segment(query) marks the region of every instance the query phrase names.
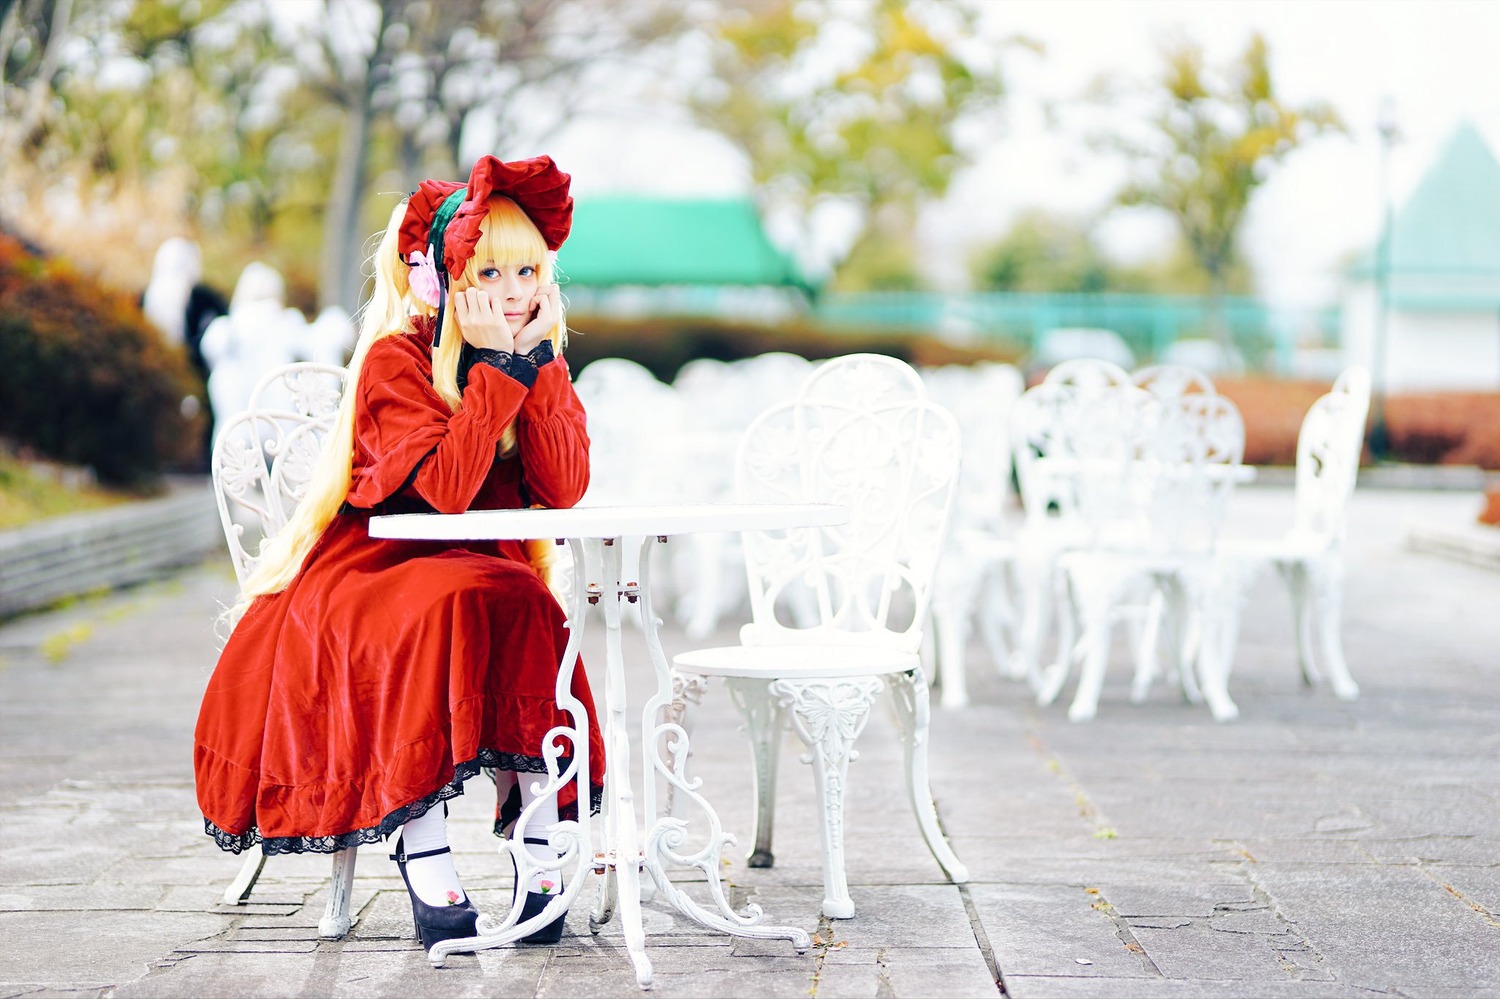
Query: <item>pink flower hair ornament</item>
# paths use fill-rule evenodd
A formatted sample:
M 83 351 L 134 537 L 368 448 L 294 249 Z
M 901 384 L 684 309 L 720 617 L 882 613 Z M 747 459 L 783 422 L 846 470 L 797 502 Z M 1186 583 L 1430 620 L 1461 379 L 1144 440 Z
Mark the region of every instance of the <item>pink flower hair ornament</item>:
M 425 304 L 433 308 L 438 308 L 442 298 L 440 280 L 433 260 L 425 252 L 417 251 L 411 255 L 411 268 L 408 275 L 412 294 Z

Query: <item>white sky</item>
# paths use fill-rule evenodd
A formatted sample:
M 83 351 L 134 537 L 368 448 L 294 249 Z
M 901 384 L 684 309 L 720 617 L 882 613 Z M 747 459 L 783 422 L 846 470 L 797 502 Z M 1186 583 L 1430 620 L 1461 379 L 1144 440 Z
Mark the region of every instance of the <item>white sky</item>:
M 1048 128 L 1041 110 L 1044 103 L 1069 103 L 1101 72 L 1146 79 L 1159 69 L 1158 39 L 1176 29 L 1203 42 L 1212 66 L 1237 55 L 1256 29 L 1267 37 L 1278 92 L 1292 104 L 1321 99 L 1332 104 L 1352 130 L 1350 136 L 1325 138 L 1287 158 L 1255 196 L 1244 232 L 1244 246 L 1265 296 L 1281 304 L 1319 304 L 1337 297 L 1339 262 L 1373 240 L 1380 211 L 1380 146 L 1374 126 L 1383 96 L 1392 98 L 1402 139 L 1392 150 L 1390 190 L 1399 205 L 1456 126 L 1466 118 L 1478 126 L 1492 150 L 1500 151 L 1500 1 L 1478 0 L 980 0 L 997 31 L 1027 35 L 1046 46 L 1041 58 L 1015 52 L 1008 64 L 1011 86 L 1005 116 L 975 167 L 956 179 L 949 198 L 926 215 L 919 238 L 938 275 L 962 273 L 969 246 L 998 238 L 1018 210 L 1039 207 L 1085 214 L 1106 205 L 1120 177 L 1119 167 L 1089 152 L 1065 124 Z M 747 186 L 745 167 L 723 141 L 659 122 L 632 121 L 580 126 L 560 139 L 553 156 L 574 174 L 576 194 L 626 190 L 689 194 L 743 193 Z M 1161 237 L 1161 226 L 1132 213 L 1118 217 L 1101 235 L 1121 255 L 1149 252 Z

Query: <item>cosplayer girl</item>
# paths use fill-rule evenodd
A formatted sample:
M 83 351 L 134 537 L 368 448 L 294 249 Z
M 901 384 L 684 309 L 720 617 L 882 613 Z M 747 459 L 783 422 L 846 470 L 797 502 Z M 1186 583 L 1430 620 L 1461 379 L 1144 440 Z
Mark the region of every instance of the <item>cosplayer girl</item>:
M 574 505 L 589 483 L 585 417 L 561 355 L 566 332 L 550 258 L 571 229 L 570 178 L 545 157 L 507 163 L 488 156 L 475 164 L 467 185 L 427 180 L 395 213 L 375 256 L 375 291 L 364 312 L 345 397 L 308 493 L 285 528 L 266 544 L 233 612 L 239 616 L 208 685 L 196 729 L 195 772 L 206 831 L 232 853 L 260 844 L 265 853 L 332 852 L 399 833 L 396 854 L 423 945 L 475 934 L 477 913 L 458 880 L 448 846 L 444 802 L 483 767 L 494 767 L 502 799 L 496 834 L 533 800 L 529 774 L 546 773 L 542 744 L 549 730 L 572 723 L 555 701 L 556 676 L 566 641 L 564 614 L 543 579 L 550 543 L 394 541 L 369 538 L 367 521 L 376 514 Z M 604 757 L 586 676 L 579 668 L 571 692 L 589 709 L 593 796 L 599 797 Z M 531 829 L 577 815 L 575 782 L 527 815 Z M 532 877 L 522 918 L 541 912 L 557 875 L 546 871 Z M 553 943 L 561 935 L 562 917 L 526 939 Z M 557 865 L 545 841 L 526 839 L 535 858 Z

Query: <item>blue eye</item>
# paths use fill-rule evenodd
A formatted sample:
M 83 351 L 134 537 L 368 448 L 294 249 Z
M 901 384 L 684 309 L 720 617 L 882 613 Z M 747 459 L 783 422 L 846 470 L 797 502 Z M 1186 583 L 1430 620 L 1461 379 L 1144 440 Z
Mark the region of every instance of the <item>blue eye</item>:
M 500 273 L 499 269 L 494 267 L 486 267 L 479 272 L 480 277 L 491 280 L 499 277 Z
M 519 276 L 524 277 L 529 277 L 535 275 L 535 268 L 529 265 L 526 265 L 519 269 Z

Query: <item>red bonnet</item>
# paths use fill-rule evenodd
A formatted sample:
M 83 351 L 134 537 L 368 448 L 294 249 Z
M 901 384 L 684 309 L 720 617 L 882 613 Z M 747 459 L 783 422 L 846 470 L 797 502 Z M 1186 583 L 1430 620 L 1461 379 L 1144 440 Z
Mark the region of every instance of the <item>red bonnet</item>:
M 493 156 L 484 156 L 474 164 L 467 185 L 448 181 L 424 180 L 410 198 L 399 232 L 399 251 L 409 264 L 413 253 L 427 250 L 434 216 L 441 205 L 453 192 L 467 188 L 464 198 L 442 235 L 444 263 L 450 277 L 458 280 L 480 237 L 480 226 L 488 213 L 488 199 L 493 195 L 503 195 L 515 201 L 537 227 L 549 249 L 556 251 L 570 234 L 573 200 L 569 195 L 570 175 L 559 170 L 548 155 L 506 163 Z

